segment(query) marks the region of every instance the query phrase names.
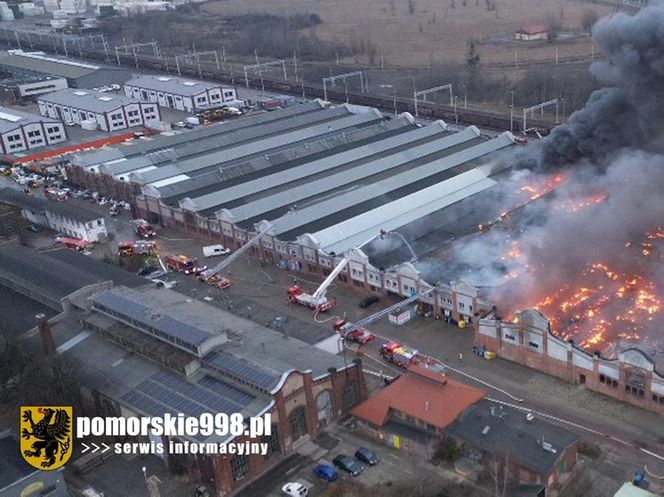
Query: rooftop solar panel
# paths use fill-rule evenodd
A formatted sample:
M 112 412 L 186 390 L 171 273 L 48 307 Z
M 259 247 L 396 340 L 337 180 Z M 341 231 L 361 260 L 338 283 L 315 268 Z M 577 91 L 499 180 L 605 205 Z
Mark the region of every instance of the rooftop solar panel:
M 153 310 L 126 296 L 115 293 L 110 289 L 95 296 L 93 302 L 99 310 L 99 304 L 115 314 L 128 318 L 130 322 L 138 323 L 145 332 L 152 333 L 151 328 L 167 336 L 169 340 L 174 343 L 180 341 L 192 348 L 196 349 L 212 335 L 196 327 L 183 322 L 167 315 L 155 314 Z
M 280 375 L 259 369 L 260 368 L 244 361 L 239 360 L 225 353 L 213 352 L 207 355 L 205 360 L 212 365 L 221 370 L 241 378 L 264 390 L 270 390 L 280 380 Z

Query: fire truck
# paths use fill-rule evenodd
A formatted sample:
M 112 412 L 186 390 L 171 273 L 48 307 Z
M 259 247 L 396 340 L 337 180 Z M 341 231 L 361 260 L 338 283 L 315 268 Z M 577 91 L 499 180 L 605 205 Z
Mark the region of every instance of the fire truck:
M 165 263 L 168 270 L 180 272 L 188 275 L 192 274 L 199 275 L 207 269 L 207 266 L 197 266 L 197 259 L 188 257 L 184 255 L 168 255 L 166 258 Z
M 380 354 L 385 360 L 398 366 L 406 368 L 412 364 L 419 364 L 419 352 L 415 349 L 404 346 L 396 342 L 391 341 L 383 344 L 380 349 Z
M 137 235 L 143 238 L 151 238 L 157 235 L 153 228 L 151 224 L 146 221 L 141 219 L 130 220 L 130 224 L 136 235 Z
M 296 284 L 287 289 L 287 296 L 290 301 L 297 304 L 312 308 L 317 312 L 325 312 L 335 306 L 335 302 L 328 301 L 325 295 L 328 288 L 345 268 L 354 253 L 359 251 L 364 246 L 378 238 L 383 239 L 389 234 L 381 229 L 378 234 L 374 236 L 357 246 L 348 250 L 347 254 L 331 272 L 314 292 L 306 292 L 300 286 Z
M 435 359 L 426 357 L 420 354 L 418 350 L 405 346 L 393 341 L 390 341 L 383 344 L 380 349 L 380 353 L 384 360 L 403 368 L 407 368 L 412 365 L 415 365 L 441 374 L 445 374 L 445 366 Z
M 139 255 L 144 256 L 151 256 L 158 253 L 158 247 L 156 241 L 146 240 L 139 240 L 137 241 L 123 241 L 118 244 L 118 255 L 122 257 L 125 256 Z
M 212 274 L 213 269 L 209 269 L 204 271 L 199 274 L 198 279 L 212 286 L 222 289 L 228 288 L 232 285 L 232 281 L 230 279 L 223 277 L 218 273 Z
M 84 251 L 92 247 L 92 243 L 85 240 L 73 238 L 65 237 L 58 237 L 55 241 L 62 244 L 68 248 L 73 249 L 79 251 Z

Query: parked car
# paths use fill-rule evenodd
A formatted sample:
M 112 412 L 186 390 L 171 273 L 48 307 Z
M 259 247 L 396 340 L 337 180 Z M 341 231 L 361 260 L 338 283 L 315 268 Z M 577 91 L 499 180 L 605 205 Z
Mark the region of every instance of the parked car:
M 359 344 L 364 345 L 375 338 L 375 335 L 370 332 L 364 328 L 359 328 L 346 335 L 346 339 Z
M 153 267 L 144 267 L 140 269 L 135 273 L 139 276 L 147 276 L 153 274 L 153 278 L 157 270 L 157 268 Z
M 32 224 L 28 224 L 26 227 L 27 230 L 33 233 L 38 233 L 42 231 L 42 229 L 38 226 L 37 225 L 30 223 Z
M 378 464 L 380 460 L 377 455 L 370 450 L 362 447 L 357 450 L 355 454 L 355 458 L 362 462 L 370 465 L 371 466 Z
M 290 482 L 285 484 L 282 488 L 282 492 L 286 495 L 290 497 L 304 497 L 308 496 L 309 492 L 309 488 L 304 485 L 300 483 L 294 482 Z
M 367 297 L 360 301 L 359 306 L 364 309 L 369 307 L 374 304 L 380 301 L 380 297 L 373 295 L 368 297 Z
M 154 283 L 156 283 L 158 287 L 162 287 L 162 286 L 167 289 L 171 289 L 177 286 L 177 281 L 173 280 L 164 280 L 152 277 L 148 278 Z
M 364 467 L 354 459 L 350 457 L 343 455 L 337 455 L 333 460 L 333 464 L 338 468 L 342 470 L 347 472 L 353 476 L 357 476 L 363 472 Z
M 317 464 L 313 469 L 314 474 L 319 478 L 325 481 L 330 482 L 334 481 L 339 477 L 335 469 L 327 465 L 321 464 Z

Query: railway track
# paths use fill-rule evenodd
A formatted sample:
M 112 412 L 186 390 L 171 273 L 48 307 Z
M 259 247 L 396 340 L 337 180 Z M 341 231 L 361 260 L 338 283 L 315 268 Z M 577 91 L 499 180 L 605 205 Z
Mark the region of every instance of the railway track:
M 510 130 L 510 116 L 497 112 L 461 108 L 429 102 L 418 101 L 417 108 L 419 116 L 431 119 L 440 119 L 450 122 L 476 125 L 480 127 L 496 130 Z M 341 91 L 328 88 L 327 93 L 328 100 L 372 107 L 388 112 L 406 112 L 415 113 L 414 102 L 409 98 Z M 247 86 L 256 89 L 297 96 L 304 95 L 308 98 L 324 98 L 323 86 L 315 83 L 295 82 L 264 77 L 260 78 L 248 78 Z M 114 58 L 118 65 L 169 73 L 176 72 L 176 64 L 173 57 L 133 53 L 116 53 Z M 196 64 L 179 63 L 177 69 L 181 75 L 236 85 L 237 81 L 234 74 L 220 69 L 202 61 Z M 78 44 L 69 50 L 69 57 L 91 61 L 109 63 L 109 51 L 104 49 Z M 47 42 L 49 36 L 38 36 L 29 40 L 29 49 L 58 54 L 58 37 Z M 24 32 L 3 28 L 4 37 L 0 33 L 0 45 L 10 48 L 25 48 L 28 44 L 24 39 L 21 45 L 20 36 Z M 534 119 L 529 121 L 531 125 L 547 132 L 553 126 L 548 122 Z M 514 132 L 521 132 L 522 124 L 515 114 L 513 121 Z

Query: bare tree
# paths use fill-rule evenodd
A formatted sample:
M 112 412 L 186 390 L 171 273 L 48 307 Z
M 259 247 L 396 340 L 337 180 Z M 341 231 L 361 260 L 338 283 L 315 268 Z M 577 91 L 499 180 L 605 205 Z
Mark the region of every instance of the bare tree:
M 581 21 L 581 26 L 586 32 L 591 33 L 592 27 L 597 21 L 599 16 L 595 10 L 591 9 L 585 9 L 582 14 Z
M 507 486 L 510 479 L 510 466 L 509 453 L 505 453 L 504 457 L 503 457 L 495 453 L 489 464 L 488 471 L 494 487 L 494 497 L 506 497 Z
M 558 37 L 562 29 L 562 23 L 560 17 L 553 12 L 550 11 L 545 14 L 545 25 L 547 26 L 548 34 L 548 40 L 553 43 Z

